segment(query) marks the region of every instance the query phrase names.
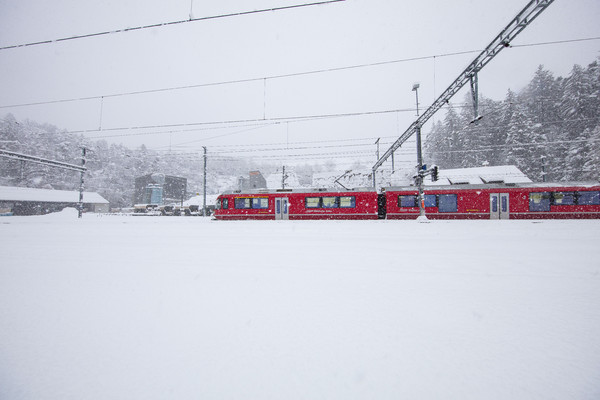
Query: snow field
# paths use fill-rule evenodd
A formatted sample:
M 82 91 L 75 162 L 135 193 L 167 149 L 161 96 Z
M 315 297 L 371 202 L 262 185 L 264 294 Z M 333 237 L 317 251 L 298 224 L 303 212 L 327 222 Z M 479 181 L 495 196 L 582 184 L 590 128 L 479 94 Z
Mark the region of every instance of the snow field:
M 42 217 L 7 217 L 0 219 L 0 399 L 500 399 L 595 399 L 600 397 L 600 221 L 434 221 L 425 225 L 410 221 L 262 221 L 223 222 L 191 217 L 126 217 L 85 215 L 81 221 L 70 211 Z

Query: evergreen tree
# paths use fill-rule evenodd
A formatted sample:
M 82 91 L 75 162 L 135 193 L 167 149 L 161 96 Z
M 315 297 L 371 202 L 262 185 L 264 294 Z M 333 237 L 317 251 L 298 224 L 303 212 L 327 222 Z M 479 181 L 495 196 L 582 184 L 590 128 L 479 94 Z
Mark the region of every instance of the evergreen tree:
M 585 180 L 596 181 L 600 181 L 600 125 L 599 125 L 592 131 L 591 131 L 588 137 L 589 153 L 589 157 L 585 160 L 581 174 L 581 178 Z
M 530 146 L 528 146 L 530 136 L 527 131 L 531 128 L 532 123 L 523 106 L 517 104 L 511 107 L 510 119 L 507 125 L 508 127 L 507 137 L 505 145 L 505 158 L 508 164 L 517 166 L 523 172 L 527 174 L 527 170 L 531 162 L 530 157 Z
M 497 165 L 498 153 L 499 149 L 495 144 L 503 144 L 505 140 L 504 131 L 499 128 L 500 121 L 499 112 L 502 109 L 500 103 L 482 97 L 479 101 L 479 114 L 482 118 L 477 121 L 468 122 L 463 129 L 461 145 L 463 150 L 461 161 L 461 167 L 467 167 L 489 165 Z M 466 122 L 473 117 L 472 110 L 468 108 L 464 108 L 461 114 L 462 120 Z
M 598 91 L 598 66 L 596 61 L 585 69 L 578 65 L 574 66 L 569 77 L 565 80 L 563 93 L 561 101 L 560 110 L 564 122 L 561 133 L 558 137 L 560 142 L 555 151 L 563 152 L 564 166 L 562 179 L 573 180 L 579 179 L 582 172 L 582 166 L 590 156 L 590 149 L 586 141 L 591 132 L 599 123 L 598 110 L 599 106 Z
M 462 129 L 466 124 L 457 111 L 450 105 L 443 122 L 443 125 L 446 137 L 441 139 L 446 141 L 446 147 L 448 150 L 448 155 L 446 163 L 443 167 L 447 168 L 457 168 L 462 166 L 462 152 L 466 149 L 463 145 L 464 141 L 461 135 Z
M 449 154 L 448 141 L 444 138 L 446 138 L 445 130 L 442 122 L 438 120 L 433 125 L 424 142 L 424 153 L 425 159 L 429 160 L 430 163 L 440 166 L 444 169 L 449 163 L 448 159 L 450 152 Z
M 561 97 L 560 88 L 551 71 L 545 70 L 541 64 L 536 71 L 531 81 L 519 96 L 519 100 L 526 106 L 528 112 L 536 122 L 546 125 L 558 122 Z

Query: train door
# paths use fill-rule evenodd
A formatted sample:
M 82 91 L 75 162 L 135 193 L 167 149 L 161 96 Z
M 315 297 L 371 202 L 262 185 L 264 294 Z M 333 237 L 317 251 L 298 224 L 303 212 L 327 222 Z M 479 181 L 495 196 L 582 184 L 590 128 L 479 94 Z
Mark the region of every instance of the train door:
M 490 193 L 490 219 L 509 219 L 509 197 L 508 193 Z
M 386 198 L 385 194 L 378 194 L 378 219 L 386 219 Z
M 275 219 L 278 220 L 288 220 L 289 218 L 289 203 L 288 198 L 275 198 Z

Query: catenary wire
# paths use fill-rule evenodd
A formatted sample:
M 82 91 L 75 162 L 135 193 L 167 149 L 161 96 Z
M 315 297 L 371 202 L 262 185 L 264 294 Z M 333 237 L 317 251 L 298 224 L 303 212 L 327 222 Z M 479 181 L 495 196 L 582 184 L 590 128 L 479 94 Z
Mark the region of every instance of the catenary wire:
M 317 115 L 301 116 L 277 117 L 262 119 L 256 119 L 234 120 L 223 121 L 201 122 L 173 124 L 137 126 L 133 127 L 121 127 L 97 129 L 79 130 L 66 131 L 65 133 L 69 133 L 73 134 L 77 133 L 81 134 L 94 132 L 117 131 L 143 129 L 195 126 L 232 124 L 268 122 L 274 122 L 279 121 L 280 123 L 298 121 L 296 122 L 325 118 L 333 118 L 372 115 L 376 115 L 403 112 L 411 112 L 415 109 L 407 108 L 409 109 L 398 109 L 373 111 L 342 113 Z M 115 136 L 106 136 L 94 137 L 94 139 L 113 137 L 118 137 L 123 135 L 117 135 Z
M 232 17 L 287 10 L 306 7 L 324 5 L 332 3 L 342 2 L 347 0 L 327 0 L 325 1 L 299 4 L 256 10 L 246 11 L 202 17 L 166 22 L 152 24 L 113 30 L 73 36 L 61 38 L 27 43 L 0 47 L 0 51 L 5 50 L 55 43 L 87 38 L 109 35 L 154 28 L 164 27 L 186 23 L 204 21 Z
M 53 104 L 80 101 L 98 100 L 104 98 L 109 98 L 174 91 L 188 89 L 225 85 L 237 84 L 301 76 L 355 69 L 386 65 L 399 63 L 419 61 L 431 59 L 476 53 L 480 53 L 482 50 L 468 50 L 466 51 L 454 52 L 432 55 L 377 62 L 330 68 L 261 77 L 203 83 L 190 85 L 125 92 L 92 96 L 78 97 L 63 99 L 24 103 L 5 105 L 0 105 L 0 109 Z M 596 37 L 562 40 L 558 41 L 534 43 L 518 45 L 511 45 L 510 48 L 521 48 L 526 47 L 548 45 L 570 43 L 585 41 L 600 40 L 600 36 Z

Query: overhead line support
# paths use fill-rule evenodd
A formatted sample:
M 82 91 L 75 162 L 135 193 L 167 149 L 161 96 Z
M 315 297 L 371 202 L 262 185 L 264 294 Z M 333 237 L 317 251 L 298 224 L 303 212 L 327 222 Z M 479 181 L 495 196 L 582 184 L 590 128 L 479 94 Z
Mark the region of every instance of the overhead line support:
M 411 124 L 408 128 L 391 146 L 372 167 L 373 185 L 376 188 L 376 171 L 391 155 L 395 151 L 419 129 L 467 83 L 472 82 L 477 73 L 484 67 L 503 49 L 510 46 L 510 44 L 519 33 L 544 11 L 554 0 L 531 0 L 525 7 L 494 39 L 468 66 L 433 103 L 416 121 Z
M 84 165 L 80 166 L 63 162 L 41 158 L 39 157 L 18 153 L 6 150 L 0 149 L 0 156 L 23 161 L 27 161 L 50 166 L 71 170 L 84 173 L 87 169 Z

